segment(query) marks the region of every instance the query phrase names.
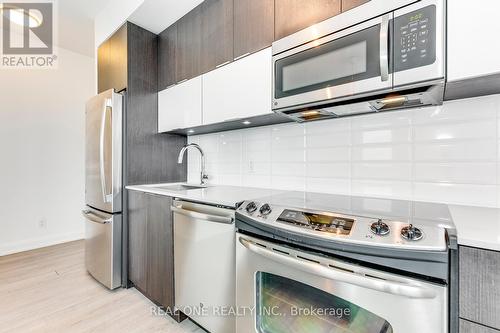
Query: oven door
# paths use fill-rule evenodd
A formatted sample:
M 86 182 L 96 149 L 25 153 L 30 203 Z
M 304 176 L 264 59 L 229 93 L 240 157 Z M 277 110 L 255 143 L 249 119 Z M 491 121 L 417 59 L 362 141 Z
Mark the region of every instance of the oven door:
M 392 89 L 393 81 L 392 71 L 390 67 L 391 43 L 389 43 L 391 22 L 393 14 L 389 13 L 355 26 L 313 41 L 307 44 L 290 49 L 273 57 L 273 86 L 274 94 L 273 109 L 285 109 L 292 106 L 320 104 L 328 100 L 371 92 Z
M 279 333 L 283 332 L 300 333 L 306 332 L 325 333 L 391 333 L 395 332 L 414 333 L 428 332 L 437 333 L 447 333 L 447 286 L 435 284 L 375 270 L 333 259 L 296 250 L 237 233 L 237 304 L 240 314 L 237 319 L 237 332 Z

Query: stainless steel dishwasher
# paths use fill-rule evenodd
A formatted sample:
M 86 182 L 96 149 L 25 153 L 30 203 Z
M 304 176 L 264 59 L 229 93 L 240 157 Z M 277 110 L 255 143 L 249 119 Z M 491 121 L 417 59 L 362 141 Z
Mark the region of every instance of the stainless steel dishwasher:
M 189 202 L 175 200 L 172 207 L 174 219 L 174 254 L 175 276 L 175 305 L 181 311 L 211 333 L 235 333 L 235 318 L 227 312 L 235 309 L 235 237 L 234 210 Z

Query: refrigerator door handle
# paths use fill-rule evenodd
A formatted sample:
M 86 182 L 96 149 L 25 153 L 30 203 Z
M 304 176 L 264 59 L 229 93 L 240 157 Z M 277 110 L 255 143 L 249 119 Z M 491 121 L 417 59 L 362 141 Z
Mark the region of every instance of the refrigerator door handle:
M 106 99 L 105 104 L 103 110 L 101 121 L 100 136 L 99 148 L 100 172 L 100 176 L 102 192 L 103 200 L 104 203 L 110 202 L 109 197 L 111 195 L 106 192 L 107 188 L 107 182 L 105 168 L 105 146 L 106 124 L 107 114 L 108 110 L 112 110 L 112 99 Z
M 88 220 L 92 222 L 103 224 L 107 224 L 112 222 L 112 218 L 108 219 L 103 219 L 100 217 L 94 214 L 89 210 L 83 210 L 82 213 L 83 216 Z

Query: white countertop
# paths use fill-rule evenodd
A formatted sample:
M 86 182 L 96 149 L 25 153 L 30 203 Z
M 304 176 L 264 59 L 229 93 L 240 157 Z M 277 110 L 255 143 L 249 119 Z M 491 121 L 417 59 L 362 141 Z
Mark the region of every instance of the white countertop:
M 449 205 L 450 214 L 457 230 L 458 241 L 460 245 L 468 246 L 492 250 L 500 251 L 500 209 L 479 207 Z
M 281 191 L 269 189 L 219 185 L 210 185 L 205 188 L 200 189 L 178 190 L 170 190 L 163 187 L 185 183 L 172 183 L 170 184 L 138 185 L 126 186 L 127 189 L 137 191 L 173 197 L 202 203 L 206 203 L 214 205 L 218 205 L 235 208 L 237 203 L 247 200 L 251 200 L 263 197 L 270 196 L 287 191 Z
M 456 229 L 459 244 L 462 245 L 500 251 L 500 209 L 416 202 L 397 200 L 336 195 L 246 187 L 217 185 L 210 185 L 203 189 L 174 190 L 159 188 L 182 183 L 174 183 L 170 184 L 138 185 L 125 187 L 130 190 L 168 196 L 191 201 L 235 208 L 237 203 L 247 200 L 260 201 L 278 205 L 284 203 L 298 207 L 316 209 L 325 209 L 348 214 L 356 214 L 412 221 L 416 223 L 438 223 L 446 227 Z

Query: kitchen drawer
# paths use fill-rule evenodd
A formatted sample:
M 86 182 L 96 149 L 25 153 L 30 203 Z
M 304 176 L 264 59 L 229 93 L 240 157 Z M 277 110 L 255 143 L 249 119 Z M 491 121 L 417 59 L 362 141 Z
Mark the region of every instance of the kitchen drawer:
M 460 257 L 459 262 L 460 267 L 459 282 L 460 286 L 459 291 L 460 317 L 476 323 L 482 324 L 500 330 L 500 252 L 490 251 L 467 247 L 460 247 L 459 254 Z
M 460 321 L 460 326 L 459 333 L 500 333 L 500 331 L 490 328 L 473 323 L 462 319 Z

